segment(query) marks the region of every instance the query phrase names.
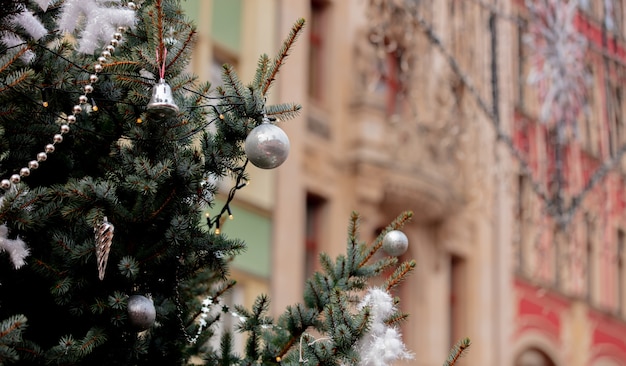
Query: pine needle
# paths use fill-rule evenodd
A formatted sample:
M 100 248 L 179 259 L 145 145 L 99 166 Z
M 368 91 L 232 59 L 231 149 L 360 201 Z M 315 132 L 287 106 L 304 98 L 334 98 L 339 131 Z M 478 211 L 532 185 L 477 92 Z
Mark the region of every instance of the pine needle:
M 458 341 L 453 347 L 450 351 L 448 358 L 444 363 L 443 366 L 454 366 L 458 359 L 463 356 L 469 347 L 470 347 L 471 343 L 470 339 L 466 337 Z

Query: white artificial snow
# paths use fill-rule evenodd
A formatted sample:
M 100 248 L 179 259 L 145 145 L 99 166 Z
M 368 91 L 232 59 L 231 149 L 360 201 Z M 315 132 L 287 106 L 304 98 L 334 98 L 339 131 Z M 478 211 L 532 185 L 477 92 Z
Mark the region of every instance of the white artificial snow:
M 8 24 L 15 26 L 18 26 L 24 29 L 33 40 L 38 40 L 47 34 L 48 32 L 45 27 L 32 11 L 22 10 L 21 12 L 13 16 L 8 19 Z M 7 33 L 0 40 L 6 46 L 10 48 L 18 46 L 27 43 L 15 33 Z M 29 63 L 34 59 L 35 53 L 29 50 L 20 57 L 24 62 Z M 47 9 L 47 4 L 42 7 L 42 0 L 37 1 L 44 11 Z
M 407 351 L 405 344 L 403 343 L 400 331 L 395 327 L 387 325 L 384 321 L 394 313 L 395 309 L 392 296 L 386 291 L 379 288 L 370 288 L 360 304 L 359 309 L 368 306 L 371 310 L 371 322 L 369 330 L 360 341 L 358 347 L 360 358 L 359 366 L 386 366 L 400 359 L 412 359 L 413 355 Z
M 50 4 L 51 0 L 34 0 L 34 2 L 38 4 L 41 9 L 45 12 Z
M 586 105 L 587 75 L 584 63 L 584 57 L 587 47 L 587 43 L 583 35 L 577 30 L 574 22 L 578 9 L 578 1 L 548 0 L 525 0 L 530 16 L 528 31 L 525 40 L 530 50 L 531 70 L 528 76 L 528 82 L 538 87 L 538 95 L 541 103 L 540 118 L 542 122 L 566 126 L 574 126 L 579 113 Z
M 135 15 L 135 11 L 122 7 L 120 1 L 88 0 L 66 0 L 63 6 L 58 25 L 60 30 L 72 33 L 77 33 L 78 43 L 78 51 L 84 53 L 89 54 L 93 53 L 96 49 L 102 48 L 108 44 L 118 27 L 131 27 L 135 25 L 136 20 Z
M 8 253 L 15 268 L 18 269 L 25 264 L 25 259 L 30 253 L 27 247 L 25 242 L 18 237 L 15 239 L 8 239 L 8 229 L 6 225 L 0 225 L 0 252 L 5 251 Z

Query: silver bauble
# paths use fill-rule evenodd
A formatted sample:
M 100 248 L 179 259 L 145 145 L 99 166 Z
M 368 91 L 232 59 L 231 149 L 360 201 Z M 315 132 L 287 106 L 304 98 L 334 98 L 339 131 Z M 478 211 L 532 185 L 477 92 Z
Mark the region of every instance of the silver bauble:
M 141 295 L 133 295 L 129 297 L 127 306 L 128 318 L 132 325 L 139 330 L 145 330 L 149 328 L 154 324 L 156 317 L 156 310 L 153 301 Z
M 406 252 L 408 248 L 408 239 L 406 235 L 401 231 L 397 230 L 393 230 L 384 235 L 383 241 L 382 248 L 388 255 L 393 256 L 400 256 Z
M 287 158 L 290 148 L 290 142 L 285 132 L 277 126 L 268 122 L 264 121 L 250 132 L 245 141 L 244 150 L 250 162 L 261 169 L 272 169 L 281 165 Z
M 158 83 L 154 85 L 150 101 L 147 106 L 148 113 L 153 116 L 157 116 L 162 118 L 175 116 L 179 111 L 179 107 L 175 103 L 171 87 L 166 83 L 164 79 L 160 79 Z

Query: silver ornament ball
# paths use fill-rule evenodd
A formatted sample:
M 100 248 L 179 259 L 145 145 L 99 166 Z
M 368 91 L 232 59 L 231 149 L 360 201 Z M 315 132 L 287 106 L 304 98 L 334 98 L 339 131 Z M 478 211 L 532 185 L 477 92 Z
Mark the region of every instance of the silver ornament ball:
M 142 295 L 133 295 L 129 297 L 127 306 L 128 318 L 132 326 L 140 330 L 145 330 L 149 328 L 154 324 L 156 317 L 156 310 L 153 301 Z
M 8 190 L 11 186 L 11 181 L 7 179 L 2 179 L 0 182 L 0 187 L 5 190 Z
M 281 165 L 287 158 L 290 148 L 290 143 L 287 135 L 281 128 L 268 122 L 264 122 L 252 130 L 246 138 L 244 148 L 246 155 L 250 162 L 261 169 L 272 169 Z
M 408 248 L 408 239 L 406 235 L 402 231 L 396 230 L 392 230 L 385 235 L 383 239 L 382 249 L 389 255 L 392 256 L 400 256 L 406 252 Z

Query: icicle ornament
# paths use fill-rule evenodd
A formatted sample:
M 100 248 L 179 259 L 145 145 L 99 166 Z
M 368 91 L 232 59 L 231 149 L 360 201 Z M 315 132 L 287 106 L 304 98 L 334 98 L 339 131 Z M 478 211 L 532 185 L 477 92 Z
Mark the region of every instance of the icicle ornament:
M 112 243 L 113 236 L 114 232 L 114 226 L 108 221 L 107 217 L 104 217 L 102 223 L 94 228 L 95 236 L 95 241 L 97 261 L 99 275 L 99 279 L 102 280 L 104 279 L 105 272 Z

